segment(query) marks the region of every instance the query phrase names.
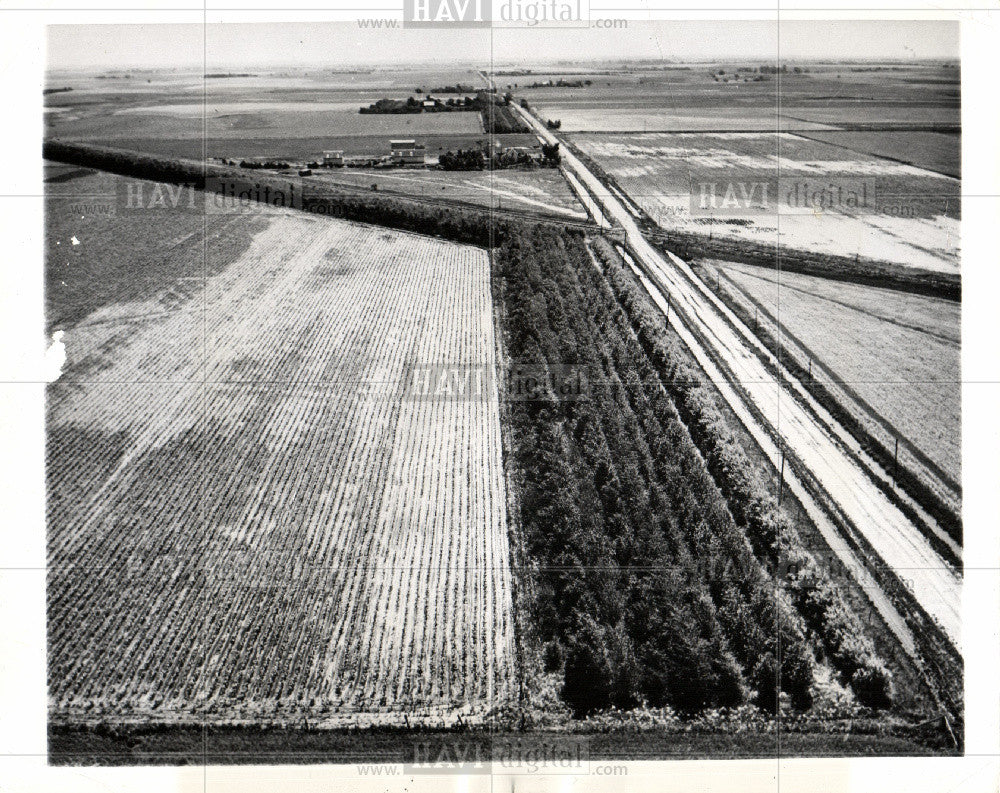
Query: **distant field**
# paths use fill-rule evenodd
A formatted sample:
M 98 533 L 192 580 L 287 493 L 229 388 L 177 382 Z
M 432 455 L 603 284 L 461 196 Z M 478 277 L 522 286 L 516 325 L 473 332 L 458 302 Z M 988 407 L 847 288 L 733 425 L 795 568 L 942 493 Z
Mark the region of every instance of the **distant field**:
M 545 118 L 559 119 L 565 132 L 631 132 L 718 131 L 803 130 L 836 129 L 831 125 L 785 118 L 764 110 L 751 110 L 747 113 L 736 113 L 723 109 L 683 109 L 679 111 L 631 106 L 637 102 L 626 100 L 621 104 L 613 106 L 603 102 L 601 107 L 579 107 L 561 104 L 546 105 L 542 112 Z
M 165 148 L 198 147 L 202 138 L 251 149 L 251 153 L 234 156 L 280 156 L 303 149 L 302 140 L 321 141 L 313 153 L 332 148 L 350 148 L 349 139 L 452 136 L 466 141 L 484 133 L 479 112 L 391 115 L 362 115 L 357 110 L 384 96 L 404 98 L 423 85 L 426 91 L 456 83 L 481 88 L 483 80 L 473 71 L 446 68 L 384 71 L 375 69 L 346 72 L 331 70 L 264 72 L 253 77 L 205 79 L 197 72 L 159 73 L 115 73 L 100 79 L 97 74 L 51 74 L 49 84 L 74 90 L 45 96 L 45 137 L 86 141 L 123 147 L 134 139 L 148 143 L 144 151 L 175 154 Z M 254 145 L 262 141 L 282 141 L 281 152 L 261 151 Z
M 731 75 L 741 66 L 753 68 L 753 63 L 721 62 L 651 69 L 625 70 L 610 74 L 578 68 L 561 73 L 497 77 L 497 85 L 515 84 L 544 117 L 561 119 L 564 131 L 734 131 L 755 129 L 773 131 L 836 128 L 839 124 L 960 125 L 960 82 L 958 73 L 928 63 L 877 71 L 857 71 L 849 66 L 810 64 L 808 74 L 766 75 L 762 82 L 717 83 L 712 76 L 721 70 Z M 522 89 L 523 85 L 559 79 L 590 79 L 591 85 L 581 88 L 542 87 Z M 743 72 L 740 77 L 754 77 L 753 73 Z
M 209 137 L 241 140 L 285 135 L 294 138 L 376 135 L 399 136 L 482 133 L 483 128 L 480 114 L 475 112 L 419 114 L 361 114 L 354 110 L 294 110 L 283 108 L 274 112 L 251 107 L 245 111 L 209 112 L 205 115 L 205 132 Z M 201 137 L 203 133 L 203 118 L 200 113 L 193 115 L 182 105 L 175 105 L 178 111 L 164 112 L 144 107 L 116 115 L 94 117 L 57 125 L 59 137 L 69 139 L 111 143 L 123 138 L 166 138 Z M 58 116 L 61 123 L 66 116 Z
M 956 127 L 961 123 L 960 112 L 957 106 L 929 106 L 924 103 L 909 104 L 905 102 L 875 102 L 864 104 L 856 104 L 847 109 L 835 106 L 829 107 L 819 102 L 817 107 L 783 108 L 783 115 L 786 119 L 832 125 L 843 124 L 875 124 L 898 127 L 904 129 L 909 125 L 937 125 Z
M 397 88 L 410 91 L 422 86 L 426 89 L 459 82 L 479 87 L 484 83 L 476 71 L 458 68 L 421 68 L 405 69 L 361 68 L 350 69 L 240 70 L 254 73 L 249 77 L 204 78 L 204 73 L 226 73 L 231 70 L 210 63 L 205 70 L 126 70 L 79 72 L 74 70 L 52 71 L 47 76 L 47 82 L 54 87 L 72 87 L 76 95 L 88 92 L 106 94 L 152 93 L 163 96 L 169 93 L 187 93 L 199 99 L 207 87 L 210 95 L 246 92 L 259 96 L 263 90 L 280 95 L 290 92 L 373 91 Z M 211 30 L 205 42 L 211 47 Z
M 959 483 L 961 479 L 961 429 L 960 304 L 950 301 L 730 263 L 713 261 L 706 264 L 722 268 L 726 278 L 774 316 L 786 330 L 810 349 L 814 355 L 886 420 Z M 886 438 L 892 450 L 891 434 Z
M 935 173 L 792 134 L 740 133 L 649 134 L 624 136 L 574 134 L 571 140 L 618 181 L 627 193 L 668 232 L 672 229 L 710 233 L 719 237 L 773 244 L 778 241 L 787 248 L 869 258 L 929 270 L 953 273 L 959 270 L 960 216 L 959 182 Z M 768 182 L 781 207 L 780 224 L 775 214 L 722 212 L 715 216 L 691 214 L 692 184 L 726 184 L 733 180 L 744 183 Z M 787 209 L 788 184 L 826 185 L 834 182 L 857 185 L 863 180 L 872 194 L 865 209 L 857 211 L 832 210 L 816 214 L 803 208 Z
M 930 132 L 908 132 L 818 131 L 803 133 L 803 137 L 826 142 L 864 153 L 889 158 L 957 178 L 961 178 L 961 142 L 957 134 Z
M 515 678 L 509 557 L 495 376 L 481 395 L 457 399 L 418 398 L 407 391 L 409 366 L 473 361 L 494 372 L 495 355 L 487 254 L 480 249 L 324 218 L 283 212 L 240 219 L 244 234 L 197 243 L 188 217 L 159 218 L 150 237 L 100 236 L 92 223 L 76 229 L 92 256 L 89 274 L 114 286 L 148 275 L 147 289 L 109 301 L 99 292 L 89 314 L 65 323 L 68 364 L 47 399 L 49 697 L 53 721 L 82 722 L 109 716 L 126 721 L 268 721 L 307 715 L 310 723 L 362 720 L 398 722 L 406 710 L 413 724 L 431 713 L 439 724 L 462 707 L 467 721 L 509 698 Z M 51 221 L 56 240 L 72 228 L 69 217 Z M 173 234 L 178 243 L 167 262 L 162 244 Z M 214 274 L 199 278 L 202 250 Z
M 389 171 L 340 169 L 316 171 L 313 176 L 317 180 L 366 187 L 376 184 L 383 190 L 408 192 L 415 195 L 463 201 L 485 206 L 553 212 L 582 220 L 586 220 L 587 214 L 559 171 L 554 169 L 454 172 L 434 170 L 401 170 Z

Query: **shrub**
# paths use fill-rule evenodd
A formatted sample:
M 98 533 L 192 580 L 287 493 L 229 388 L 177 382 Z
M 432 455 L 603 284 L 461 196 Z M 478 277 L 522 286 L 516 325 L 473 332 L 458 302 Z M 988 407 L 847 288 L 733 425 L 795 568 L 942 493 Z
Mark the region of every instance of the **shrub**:
M 891 674 L 881 663 L 872 663 L 857 670 L 851 680 L 851 686 L 859 702 L 867 707 L 874 709 L 883 709 L 891 706 L 893 697 L 893 690 Z

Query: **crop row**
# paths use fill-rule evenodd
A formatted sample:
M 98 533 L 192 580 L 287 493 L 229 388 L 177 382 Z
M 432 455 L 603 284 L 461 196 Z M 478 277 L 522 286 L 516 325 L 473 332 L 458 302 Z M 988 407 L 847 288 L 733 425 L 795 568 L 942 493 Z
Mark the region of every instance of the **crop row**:
M 50 392 L 48 457 L 50 693 L 56 715 L 68 718 L 130 714 L 168 718 L 196 714 L 219 720 L 438 706 L 487 708 L 509 696 L 514 674 L 510 584 L 497 397 L 459 400 L 413 399 L 405 389 L 414 362 L 495 364 L 486 256 L 475 249 L 288 213 L 274 217 L 237 260 L 208 280 L 195 312 L 179 310 L 131 326 L 128 335 L 82 334 L 76 350 L 82 359 L 107 356 L 98 380 L 74 380 L 73 366 Z M 125 321 L 140 306 L 123 304 L 108 311 Z

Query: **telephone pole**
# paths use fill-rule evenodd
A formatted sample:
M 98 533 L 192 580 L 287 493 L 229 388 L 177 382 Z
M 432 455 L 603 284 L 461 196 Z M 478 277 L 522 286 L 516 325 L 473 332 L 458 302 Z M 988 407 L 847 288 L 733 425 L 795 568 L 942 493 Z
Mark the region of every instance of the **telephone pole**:
M 785 458 L 785 450 L 783 445 L 782 448 L 782 452 L 780 468 L 778 504 L 780 506 L 783 498 L 784 482 Z

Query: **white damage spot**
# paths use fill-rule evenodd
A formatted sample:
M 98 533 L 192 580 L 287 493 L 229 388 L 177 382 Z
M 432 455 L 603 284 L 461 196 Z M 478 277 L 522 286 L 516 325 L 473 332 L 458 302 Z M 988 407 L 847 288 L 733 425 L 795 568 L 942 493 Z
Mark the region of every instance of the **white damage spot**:
M 71 239 L 71 245 L 76 246 L 80 244 L 80 241 L 74 235 Z
M 61 330 L 56 330 L 52 336 L 52 343 L 46 351 L 44 361 L 44 377 L 46 381 L 50 383 L 54 382 L 61 376 L 66 360 L 66 347 L 62 340 L 65 332 Z

